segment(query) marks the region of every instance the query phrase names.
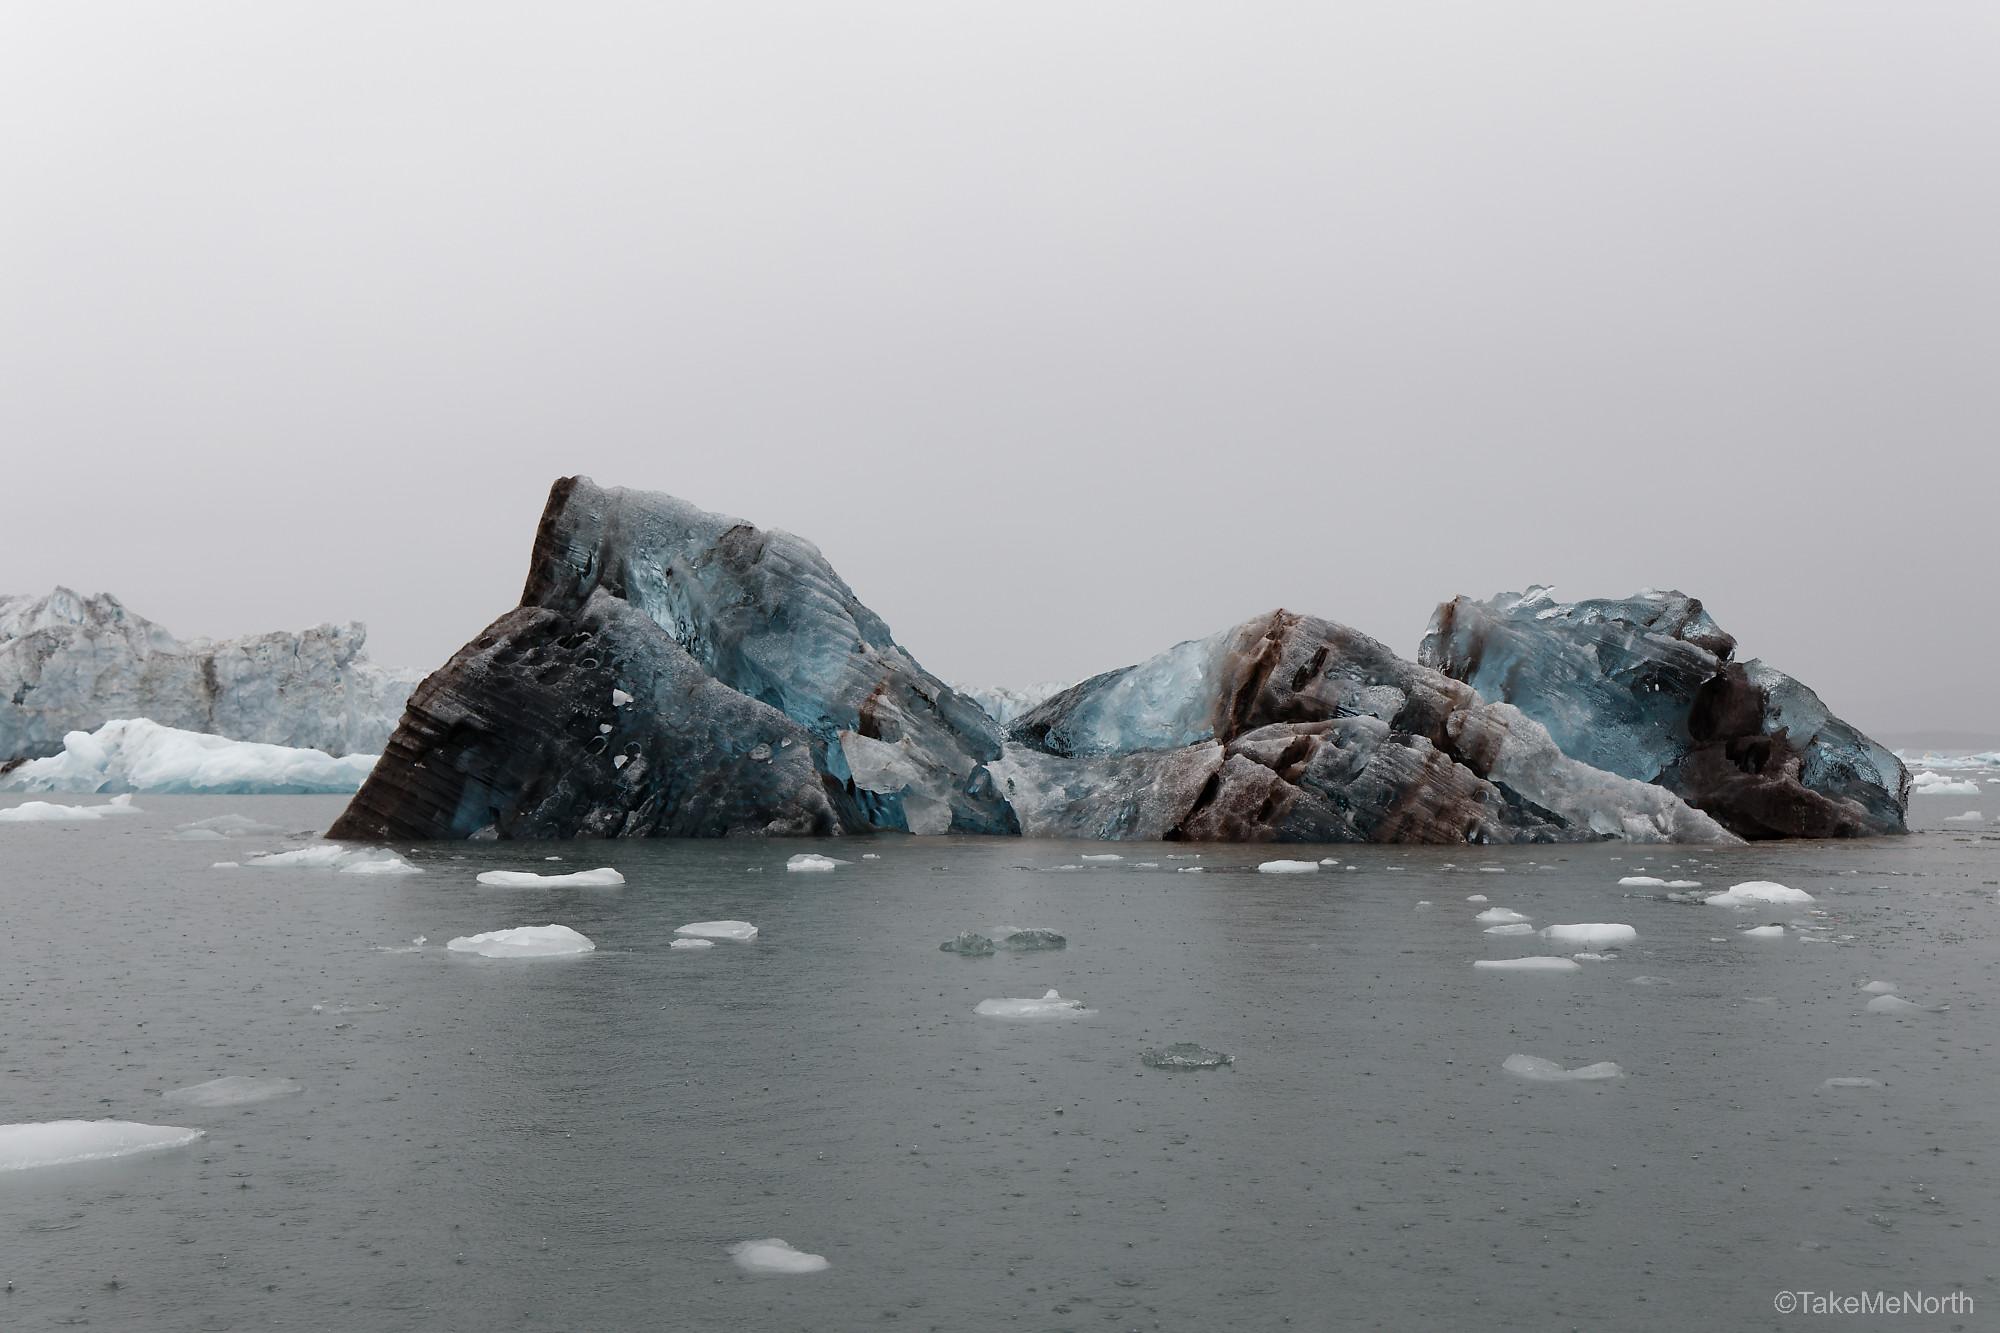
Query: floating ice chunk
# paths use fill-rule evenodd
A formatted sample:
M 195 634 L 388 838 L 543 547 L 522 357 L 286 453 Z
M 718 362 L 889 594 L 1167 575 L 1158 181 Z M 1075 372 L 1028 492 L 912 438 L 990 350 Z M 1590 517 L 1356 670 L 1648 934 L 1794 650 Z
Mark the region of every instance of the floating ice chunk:
M 1535 928 L 1529 922 L 1516 922 L 1486 927 L 1482 933 L 1503 936 L 1529 935 L 1535 933 Z
M 1193 866 L 1189 867 L 1177 867 L 1177 873 L 1204 873 L 1205 868 L 1200 866 Z
M 1880 1087 L 1880 1083 L 1872 1078 L 1858 1077 L 1836 1077 L 1823 1080 L 1822 1087 L 1830 1089 Z
M 1669 985 L 1673 984 L 1670 979 L 1656 976 L 1643 975 L 1632 977 L 1628 979 L 1631 984 L 1649 986 Z
M 815 854 L 802 853 L 794 855 L 787 860 L 787 871 L 800 872 L 834 871 L 839 863 L 835 859 Z
M 830 1265 L 826 1257 L 797 1250 L 781 1239 L 775 1238 L 749 1240 L 727 1247 L 737 1265 L 747 1271 L 761 1273 L 798 1274 L 825 1271 Z
M 1552 942 L 1595 948 L 1615 947 L 1634 943 L 1637 938 L 1636 929 L 1630 925 L 1610 923 L 1553 924 L 1538 933 Z
M 1081 854 L 1079 859 L 1086 862 L 1115 862 L 1124 860 L 1121 854 Z
M 11 790 L 63 792 L 129 791 L 207 794 L 347 794 L 357 791 L 377 762 L 378 755 L 356 754 L 336 758 L 319 750 L 233 740 L 223 736 L 177 729 L 142 718 L 107 721 L 93 733 L 74 731 L 64 736 L 64 753 L 27 762 L 8 775 L 2 785 Z
M 1580 970 L 1580 965 L 1569 958 L 1545 956 L 1531 956 L 1522 958 L 1495 960 L 1478 960 L 1473 963 L 1474 969 L 1529 972 L 1570 972 Z
M 1981 823 L 1985 822 L 1983 817 L 1978 810 L 1969 810 L 1959 815 L 1944 817 L 1943 822 L 1972 823 Z
M 212 863 L 210 869 L 235 868 L 240 868 L 240 863 L 231 861 Z
M 1009 932 L 998 940 L 999 947 L 1017 951 L 1059 950 L 1066 948 L 1066 936 L 1044 928 L 1026 928 Z
M 865 860 L 872 859 L 881 859 L 878 854 L 870 853 L 863 853 L 861 859 Z
M 0 822 L 87 822 L 121 814 L 140 814 L 144 812 L 131 805 L 128 796 L 105 805 L 87 806 L 68 806 L 39 801 L 29 801 L 8 809 L 0 810 Z
M 1325 866 L 1332 866 L 1340 864 L 1337 858 L 1328 857 L 1320 859 L 1319 864 Z
M 1489 901 L 1488 896 L 1481 894 L 1474 894 L 1467 897 L 1466 901 L 1472 903 L 1484 903 Z
M 1911 790 L 1913 794 L 1937 795 L 1977 795 L 1980 788 L 1976 780 L 1969 779 L 1953 779 L 1931 772 L 1923 772 L 1911 779 Z
M 1139 862 L 1135 864 L 1134 868 L 1159 868 L 1158 862 Z
M 1920 1005 L 1896 995 L 1885 994 L 1878 996 L 1867 1003 L 1866 1008 L 1869 1012 L 1886 1014 L 1901 1015 L 1921 1013 L 1940 1013 L 1949 1009 L 1949 1005 L 1928 1006 Z
M 1319 867 L 1317 862 L 1290 860 L 1274 860 L 1261 863 L 1258 867 L 1259 872 L 1273 874 L 1287 874 L 1316 873 Z
M 939 946 L 941 951 L 953 952 L 965 956 L 985 956 L 995 953 L 995 946 L 990 937 L 968 930 Z
M 1663 879 L 1658 877 L 1642 875 L 1634 875 L 1621 878 L 1618 882 L 1619 887 L 1667 887 L 1667 882 Z
M 186 1145 L 204 1136 L 204 1130 L 115 1121 L 66 1120 L 0 1125 L 0 1172 L 104 1159 L 161 1150 Z
M 623 707 L 632 702 L 635 697 L 621 689 L 614 688 L 611 693 L 611 702 L 614 707 Z
M 1625 1076 L 1622 1068 L 1614 1062 L 1600 1062 L 1574 1069 L 1566 1069 L 1555 1062 L 1542 1058 L 1518 1053 L 1509 1056 L 1503 1063 L 1503 1070 L 1520 1078 L 1541 1082 L 1580 1082 L 1609 1080 Z
M 1571 956 L 1578 961 L 1612 961 L 1615 955 L 1606 955 L 1593 952 L 1579 952 Z
M 350 849 L 338 843 L 322 843 L 286 852 L 269 854 L 252 858 L 249 864 L 261 868 L 336 868 L 355 854 Z
M 387 875 L 394 876 L 422 874 L 422 870 L 396 854 L 390 853 L 379 856 L 367 856 L 356 859 L 341 866 L 338 873 L 360 875 Z
M 1778 939 L 1784 937 L 1785 931 L 1783 925 L 1773 924 L 1745 929 L 1740 934 L 1743 938 L 1756 939 Z
M 226 840 L 226 835 L 209 829 L 192 829 L 174 832 L 168 836 L 169 840 L 180 842 L 217 841 Z
M 515 958 L 572 955 L 594 951 L 596 946 L 589 938 L 566 926 L 552 924 L 539 927 L 522 927 L 482 933 L 450 940 L 446 946 L 450 951 L 475 953 L 492 958 Z
M 1505 869 L 1500 867 L 1479 867 L 1479 873 L 1507 873 Z
M 1529 917 L 1506 908 L 1494 907 L 1476 914 L 1475 921 L 1492 924 L 1512 924 L 1530 921 Z
M 262 1102 L 301 1093 L 301 1085 L 287 1078 L 259 1078 L 240 1076 L 228 1076 L 166 1092 L 162 1099 L 167 1102 L 198 1107 L 214 1107 Z
M 285 832 L 281 826 L 259 822 L 238 814 L 230 813 L 176 826 L 176 832 L 210 831 L 229 837 L 270 836 Z
M 625 884 L 625 878 L 615 868 L 602 867 L 594 869 L 569 873 L 547 875 L 531 872 L 503 871 L 487 871 L 476 875 L 476 883 L 490 887 L 545 887 L 565 885 L 575 887 L 613 887 Z
M 1898 988 L 1894 983 L 1881 980 L 1875 980 L 1864 985 L 1859 989 L 1870 994 L 1894 994 Z
M 1808 893 L 1773 882 L 1763 881 L 1750 881 L 1734 885 L 1727 891 L 1707 896 L 1703 901 L 1709 906 L 1746 906 L 1763 903 L 1798 903 L 1815 901 L 1814 897 Z
M 1674 880 L 1667 883 L 1666 887 L 1671 890 L 1688 890 L 1702 887 L 1701 882 L 1689 880 Z
M 676 938 L 668 945 L 672 949 L 709 949 L 714 947 L 714 941 L 703 938 Z
M 1233 1056 L 1206 1048 L 1194 1043 L 1175 1043 L 1166 1047 L 1145 1049 L 1140 1055 L 1141 1062 L 1152 1068 L 1167 1070 L 1198 1070 L 1218 1068 L 1233 1063 Z
M 733 920 L 722 920 L 691 923 L 677 928 L 675 934 L 686 937 L 735 942 L 746 942 L 758 937 L 758 927 L 750 923 Z
M 975 1008 L 975 1013 L 985 1016 L 1008 1019 L 1050 1019 L 1093 1015 L 1096 1011 L 1085 1008 L 1080 1001 L 1063 999 L 1055 989 L 1049 989 L 1041 999 L 1016 998 L 983 1000 Z

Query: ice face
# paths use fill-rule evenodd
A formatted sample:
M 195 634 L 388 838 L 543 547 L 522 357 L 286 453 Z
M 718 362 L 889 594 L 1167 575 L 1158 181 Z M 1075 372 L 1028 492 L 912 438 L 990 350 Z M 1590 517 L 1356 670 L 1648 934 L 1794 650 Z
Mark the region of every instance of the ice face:
M 676 934 L 685 937 L 736 942 L 746 942 L 756 938 L 759 933 L 758 927 L 750 923 L 731 920 L 690 923 L 677 928 Z
M 74 730 L 63 737 L 64 753 L 24 763 L 0 783 L 0 789 L 57 792 L 151 792 L 197 794 L 340 794 L 356 792 L 376 762 L 376 754 L 349 754 L 339 759 L 317 750 L 230 740 L 225 737 L 166 727 L 144 718 L 108 720 L 94 734 Z
M 1897 757 L 1829 713 L 1811 689 L 1760 662 L 1734 662 L 1735 641 L 1710 620 L 1698 601 L 1677 592 L 1644 591 L 1626 600 L 1561 603 L 1540 587 L 1479 602 L 1463 597 L 1437 607 L 1418 660 L 1543 724 L 1563 753 L 1600 770 L 1662 785 L 1694 803 L 1741 837 L 1856 836 L 1903 831 L 1906 773 Z
M 1049 989 L 1041 999 L 987 999 L 975 1006 L 975 1013 L 985 1016 L 1006 1019 L 1044 1020 L 1094 1015 L 1096 1011 L 1087 1008 L 1079 1001 L 1063 999 L 1055 989 Z
M 1494 960 L 1477 960 L 1473 962 L 1474 969 L 1509 972 L 1571 972 L 1580 970 L 1580 965 L 1569 958 L 1542 956 L 1531 956 L 1522 958 Z
M 499 930 L 451 939 L 446 946 L 451 951 L 477 954 L 489 958 L 519 958 L 575 955 L 594 951 L 596 946 L 589 938 L 566 926 L 552 924 Z
M 1782 904 L 1807 903 L 1815 901 L 1811 894 L 1773 882 L 1763 881 L 1750 881 L 1737 884 L 1723 892 L 1708 896 L 1702 901 L 1711 906 L 1750 906 L 1760 904 Z
M 1149 1048 L 1141 1053 L 1141 1062 L 1152 1068 L 1174 1071 L 1187 1071 L 1219 1068 L 1233 1063 L 1233 1056 L 1192 1043 L 1175 1043 L 1161 1048 Z
M 1553 924 L 1539 933 L 1551 942 L 1587 948 L 1617 947 L 1631 944 L 1637 941 L 1637 930 L 1630 925 L 1605 923 Z
M 165 1102 L 197 1107 L 215 1107 L 263 1102 L 302 1093 L 301 1085 L 287 1078 L 259 1078 L 243 1076 L 227 1076 L 167 1092 L 162 1096 Z
M 7 809 L 0 809 L 0 822 L 38 823 L 53 822 L 89 822 L 126 814 L 141 814 L 145 812 L 130 804 L 128 797 L 121 801 L 116 799 L 104 805 L 84 806 L 70 806 L 38 801 L 29 801 Z
M 366 660 L 364 626 L 327 624 L 298 633 L 274 633 L 221 641 L 178 641 L 165 629 L 129 611 L 108 593 L 86 598 L 60 587 L 47 597 L 0 597 L 0 760 L 58 756 L 67 732 L 94 732 L 115 718 L 149 718 L 163 727 L 340 756 L 380 753 L 420 673 L 376 666 Z
M 1601 1062 L 1574 1069 L 1565 1069 L 1560 1065 L 1544 1058 L 1514 1053 L 1503 1062 L 1502 1070 L 1517 1077 L 1536 1082 L 1586 1082 L 1603 1081 L 1625 1076 L 1622 1068 L 1614 1062 Z
M 799 1274 L 823 1271 L 831 1265 L 823 1256 L 801 1252 L 778 1238 L 742 1241 L 729 1247 L 728 1251 L 739 1267 L 749 1272 L 777 1274 Z
M 621 887 L 626 881 L 620 872 L 611 867 L 601 867 L 592 870 L 546 875 L 532 872 L 498 871 L 482 872 L 476 876 L 476 883 L 490 887 L 527 888 L 566 886 L 573 887 Z
M 133 1122 L 65 1120 L 61 1121 L 0 1125 L 0 1172 L 105 1159 L 184 1146 L 204 1136 L 204 1130 L 142 1124 Z

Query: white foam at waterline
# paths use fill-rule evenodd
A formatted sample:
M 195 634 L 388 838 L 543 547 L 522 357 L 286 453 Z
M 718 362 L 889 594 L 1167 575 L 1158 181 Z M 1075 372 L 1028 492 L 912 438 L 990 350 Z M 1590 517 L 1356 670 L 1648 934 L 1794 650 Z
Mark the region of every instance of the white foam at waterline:
M 1839 1088 L 1856 1088 L 1881 1087 L 1880 1083 L 1872 1078 L 1858 1077 L 1836 1077 L 1824 1080 L 1821 1087 L 1830 1089 Z
M 1887 981 L 1878 980 L 1869 982 L 1859 988 L 1863 991 L 1872 994 L 1891 994 L 1896 992 L 1898 988 L 1895 984 Z
M 1473 894 L 1466 898 L 1466 902 L 1477 903 L 1484 903 L 1489 901 L 1488 896 L 1481 894 Z
M 87 806 L 68 806 L 39 801 L 30 801 L 0 811 L 0 822 L 40 823 L 45 822 L 88 822 L 122 814 L 141 814 L 146 813 L 131 804 L 130 794 L 115 798 L 107 805 Z
M 302 1093 L 302 1086 L 293 1080 L 279 1077 L 259 1078 L 240 1076 L 227 1076 L 163 1093 L 163 1101 L 197 1107 L 213 1107 L 261 1102 Z
M 1535 933 L 1535 929 L 1530 922 L 1517 922 L 1486 927 L 1482 933 L 1501 936 L 1529 935 Z
M 794 855 L 788 859 L 786 869 L 793 872 L 819 872 L 835 870 L 839 862 L 832 858 L 819 855 L 802 853 Z
M 714 947 L 714 941 L 704 938 L 677 938 L 672 941 L 669 947 L 673 949 L 708 949 Z
M 615 868 L 602 867 L 594 869 L 563 874 L 545 875 L 533 872 L 503 871 L 487 871 L 476 875 L 476 883 L 490 887 L 536 887 L 565 885 L 577 887 L 613 887 L 625 884 L 625 878 Z
M 519 958 L 575 955 L 594 951 L 596 946 L 589 938 L 568 927 L 552 923 L 541 927 L 523 927 L 493 931 L 450 940 L 446 946 L 450 951 L 475 953 L 490 958 Z
M 1785 934 L 1784 927 L 1775 923 L 1763 926 L 1750 928 L 1740 932 L 1741 937 L 1753 939 L 1772 939 L 1783 938 Z
M 1506 1072 L 1531 1081 L 1554 1082 L 1575 1082 L 1600 1081 L 1624 1077 L 1624 1070 L 1614 1062 L 1600 1062 L 1574 1069 L 1565 1069 L 1560 1065 L 1547 1059 L 1517 1053 L 1508 1057 L 1501 1068 Z
M 1085 1008 L 1081 1001 L 1063 999 L 1055 989 L 1049 989 L 1041 999 L 1016 998 L 988 999 L 975 1006 L 975 1013 L 984 1016 L 1011 1019 L 1047 1019 L 1094 1015 L 1097 1011 Z
M 204 1136 L 204 1130 L 109 1120 L 103 1121 L 66 1120 L 0 1125 L 0 1172 L 99 1160 L 184 1146 Z
M 831 1266 L 824 1256 L 799 1251 L 780 1238 L 746 1240 L 727 1248 L 739 1267 L 751 1272 L 785 1274 L 798 1274 L 822 1271 Z
M 1473 963 L 1474 969 L 1508 971 L 1535 971 L 1568 972 L 1581 970 L 1579 964 L 1568 958 L 1544 956 L 1533 956 L 1523 958 L 1496 960 L 1477 960 Z
M 1620 946 L 1636 942 L 1638 932 L 1631 925 L 1614 923 L 1553 924 L 1539 932 L 1542 937 L 1554 942 L 1591 947 Z
M 1896 995 L 1885 994 L 1878 996 L 1867 1003 L 1866 1008 L 1869 1012 L 1884 1014 L 1903 1015 L 1921 1013 L 1940 1013 L 1949 1009 L 1949 1005 L 1929 1006 L 1920 1005 Z
M 746 942 L 757 937 L 759 932 L 758 927 L 751 923 L 734 920 L 720 920 L 691 923 L 677 928 L 675 934 L 686 937 L 737 942 Z
M 1495 907 L 1478 913 L 1474 920 L 1478 922 L 1497 924 L 1508 924 L 1528 922 L 1531 918 L 1510 909 Z
M 1114 862 L 1124 860 L 1121 854 L 1080 854 L 1079 860 L 1089 862 Z
M 1721 906 L 1745 906 L 1768 903 L 1796 903 L 1817 901 L 1809 893 L 1769 881 L 1750 881 L 1733 885 L 1729 890 L 1706 897 L 1703 901 L 1708 905 Z
M 1983 816 L 1976 810 L 1970 810 L 1959 815 L 1945 817 L 1942 822 L 1975 823 L 1985 823 Z
M 1259 873 L 1288 874 L 1316 873 L 1319 867 L 1317 862 L 1290 860 L 1274 860 L 1258 864 Z

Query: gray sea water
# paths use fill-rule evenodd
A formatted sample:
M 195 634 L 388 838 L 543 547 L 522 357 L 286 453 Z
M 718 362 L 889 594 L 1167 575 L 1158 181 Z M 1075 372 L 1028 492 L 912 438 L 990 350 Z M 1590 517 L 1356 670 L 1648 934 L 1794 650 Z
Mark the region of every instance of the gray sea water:
M 1310 849 L 1356 867 L 1288 877 L 1255 873 L 1259 861 L 1308 849 L 1101 846 L 978 839 L 455 845 L 406 851 L 426 873 L 398 880 L 314 870 L 211 869 L 303 838 L 173 842 L 175 825 L 233 810 L 311 836 L 340 810 L 339 798 L 137 798 L 144 815 L 85 824 L 0 824 L 0 1122 L 111 1118 L 206 1129 L 199 1143 L 142 1157 L 0 1173 L 0 1325 L 154 1329 L 770 1329 L 1787 1328 L 1777 1291 L 1969 1293 L 1978 1313 L 1839 1325 L 1990 1329 L 2000 1311 L 2000 1089 L 1990 1008 L 2000 927 L 2000 824 L 1942 821 L 1995 797 L 1917 798 L 1914 836 L 1880 842 L 1695 848 Z M 1494 975 L 1473 960 L 1559 951 L 1535 937 L 1487 937 L 1473 917 L 1487 905 L 1554 922 L 1630 923 L 1638 942 L 1568 975 Z M 1616 882 L 1636 873 L 1728 885 L 1770 879 L 1813 893 L 1814 904 L 1743 911 L 1678 903 Z M 498 961 L 447 952 L 455 935 L 548 922 L 573 926 L 599 947 L 577 958 Z M 304 1092 L 279 1101 L 207 1110 L 162 1102 L 162 1092 L 224 1075 L 290 1077 Z M 961 930 L 1030 926 L 1062 932 L 1064 951 L 963 959 L 937 947 Z M 571 870 L 604 864 L 626 875 L 624 888 L 495 890 L 474 885 L 480 869 Z M 825 1272 L 775 1277 L 741 1272 L 727 1247 L 767 1236 L 829 1259 Z M 984 1019 L 975 1004 L 1055 989 L 1095 1012 L 1044 1024 Z M 1501 1072 L 1512 1053 L 1627 1070 L 1610 1083 L 1538 1085 Z M 1178 1040 L 1232 1053 L 1229 1069 L 1172 1073 L 1141 1065 L 1141 1050 Z M 676 926 L 721 917 L 757 923 L 754 943 L 670 951 Z M 1900 1017 L 1865 1010 L 1871 979 L 1947 1011 Z M 809 849 L 850 860 L 830 874 L 786 873 L 785 857 Z

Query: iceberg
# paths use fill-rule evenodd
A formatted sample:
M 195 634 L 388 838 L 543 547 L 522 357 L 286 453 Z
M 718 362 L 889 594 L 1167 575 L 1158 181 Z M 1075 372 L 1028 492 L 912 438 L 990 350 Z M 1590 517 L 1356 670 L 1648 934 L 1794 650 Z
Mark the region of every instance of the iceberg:
M 131 792 L 197 794 L 345 794 L 357 791 L 377 760 L 374 754 L 349 754 L 338 758 L 317 750 L 232 740 L 220 736 L 166 727 L 145 718 L 109 720 L 94 732 L 73 731 L 63 736 L 63 753 L 26 762 L 0 780 L 0 790 L 82 793 L 93 792 Z
M 447 944 L 449 951 L 474 953 L 488 958 L 519 958 L 576 955 L 593 951 L 596 947 L 593 941 L 571 928 L 557 924 L 506 929 L 450 939 Z
M 1780 939 L 1785 937 L 1785 931 L 1783 925 L 1773 924 L 1744 929 L 1739 932 L 1741 937 L 1751 939 Z
M 476 883 L 490 887 L 531 888 L 564 886 L 577 887 L 621 887 L 626 881 L 620 872 L 611 867 L 601 867 L 592 870 L 547 875 L 531 872 L 505 871 L 487 871 L 476 875 Z
M 1838 718 L 1802 683 L 1757 661 L 1735 662 L 1736 641 L 1710 618 L 1699 601 L 1676 591 L 1645 590 L 1628 599 L 1558 603 L 1545 585 L 1479 602 L 1463 596 L 1437 607 L 1419 652 L 1419 662 L 1522 712 L 1545 728 L 1563 753 L 1601 770 L 1664 786 L 1742 838 L 1870 836 L 1904 831 L 1909 777 L 1898 757 Z
M 184 1146 L 203 1137 L 204 1130 L 115 1121 L 66 1120 L 0 1125 L 0 1172 L 99 1160 Z
M 746 942 L 756 938 L 759 933 L 758 927 L 750 923 L 732 920 L 689 923 L 677 928 L 675 933 L 679 936 L 717 941 Z
M 38 823 L 43 822 L 87 822 L 128 814 L 143 814 L 144 812 L 131 804 L 131 796 L 119 796 L 104 805 L 84 806 L 71 806 L 39 801 L 28 801 L 16 806 L 0 810 L 0 822 Z
M 1623 1077 L 1624 1071 L 1614 1062 L 1601 1062 L 1574 1069 L 1566 1069 L 1554 1062 L 1546 1059 L 1517 1053 L 1508 1057 L 1503 1063 L 1503 1071 L 1527 1080 L 1542 1082 L 1583 1082 L 1602 1081 Z
M 670 942 L 669 949 L 683 949 L 687 950 L 702 949 L 710 949 L 714 947 L 714 941 L 703 938 L 677 938 Z
M 761 1273 L 799 1274 L 822 1271 L 829 1267 L 829 1261 L 823 1256 L 801 1252 L 777 1237 L 740 1242 L 727 1248 L 737 1265 L 747 1271 Z
M 1779 904 L 1808 903 L 1816 900 L 1808 893 L 1773 882 L 1763 881 L 1750 881 L 1737 884 L 1723 892 L 1707 896 L 1702 902 L 1714 906 L 1749 906 L 1761 904 Z
M 163 1101 L 194 1107 L 216 1107 L 257 1103 L 302 1093 L 302 1086 L 293 1080 L 282 1078 L 260 1078 L 241 1076 L 227 1076 L 163 1093 Z
M 1023 1019 L 1040 1020 L 1094 1015 L 1097 1011 L 1085 1008 L 1080 1001 L 1064 999 L 1053 989 L 1049 989 L 1041 999 L 986 999 L 975 1006 L 975 1014 L 1006 1019 Z
M 1504 936 L 1514 936 L 1534 934 L 1536 929 L 1529 922 L 1516 922 L 1490 926 L 1486 927 L 1482 933 L 1489 935 Z
M 419 676 L 414 672 L 376 666 L 365 658 L 366 629 L 358 622 L 224 640 L 178 640 L 164 628 L 128 610 L 108 593 L 87 598 L 60 586 L 47 596 L 0 596 L 0 763 L 60 755 L 68 733 L 94 733 L 114 719 L 149 718 L 163 728 L 340 756 L 379 754 Z
M 998 942 L 999 946 L 1008 950 L 1025 952 L 1030 951 L 1060 950 L 1066 948 L 1066 937 L 1052 930 L 1041 928 L 1026 928 L 1011 931 L 1002 936 Z

